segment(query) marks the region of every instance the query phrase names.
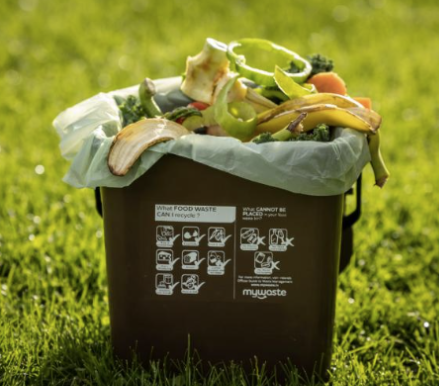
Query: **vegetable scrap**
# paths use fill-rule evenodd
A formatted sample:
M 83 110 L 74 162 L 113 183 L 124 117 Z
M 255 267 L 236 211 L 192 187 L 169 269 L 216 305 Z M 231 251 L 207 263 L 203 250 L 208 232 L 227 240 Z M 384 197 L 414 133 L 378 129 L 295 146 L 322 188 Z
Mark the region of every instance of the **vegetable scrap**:
M 332 60 L 327 58 L 320 54 L 315 54 L 313 55 L 307 56 L 307 58 L 312 66 L 312 70 L 310 74 L 310 77 L 319 73 L 326 72 L 330 72 L 334 69 L 334 65 Z
M 227 44 L 208 38 L 201 52 L 187 59 L 185 72 L 178 90 L 192 103 L 176 106 L 170 111 L 162 111 L 154 98 L 156 92 L 153 81 L 147 77 L 139 84 L 138 95 L 131 95 L 126 98 L 115 96 L 122 118 L 123 128 L 114 139 L 108 158 L 108 165 L 114 175 L 122 176 L 128 173 L 131 167 L 145 150 L 158 143 L 176 139 L 184 135 L 208 135 L 233 137 L 241 141 L 263 145 L 264 143 L 307 141 L 330 142 L 336 127 L 356 130 L 367 137 L 377 187 L 383 187 L 390 175 L 382 156 L 380 148 L 380 135 L 381 116 L 372 109 L 372 100 L 366 97 L 350 97 L 344 80 L 334 71 L 334 62 L 320 54 L 303 57 L 284 47 L 264 39 L 241 39 Z
M 308 79 L 307 82 L 315 86 L 319 93 L 326 93 L 324 92 L 336 93 L 342 95 L 347 95 L 347 89 L 345 84 L 343 80 L 336 73 L 332 72 L 321 72 L 313 76 Z

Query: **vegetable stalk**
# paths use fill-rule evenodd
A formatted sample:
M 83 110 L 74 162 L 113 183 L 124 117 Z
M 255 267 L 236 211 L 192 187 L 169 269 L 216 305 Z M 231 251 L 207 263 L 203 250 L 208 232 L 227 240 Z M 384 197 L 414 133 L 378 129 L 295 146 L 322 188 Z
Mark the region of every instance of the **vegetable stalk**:
M 225 131 L 230 135 L 241 140 L 248 140 L 252 135 L 256 128 L 257 120 L 257 116 L 256 112 L 252 106 L 244 102 L 233 102 L 229 104 L 227 102 L 227 95 L 237 80 L 240 75 L 236 75 L 227 82 L 218 95 L 217 100 L 214 106 L 214 112 L 215 120 L 222 128 Z
M 232 42 L 228 47 L 227 54 L 230 61 L 234 64 L 237 71 L 244 77 L 253 81 L 261 86 L 272 87 L 277 86 L 274 77 L 274 72 L 268 71 L 251 66 L 246 63 L 247 60 L 243 52 L 250 51 L 259 51 L 261 55 L 273 57 L 275 61 L 275 65 L 281 65 L 293 62 L 300 72 L 292 73 L 288 73 L 289 77 L 298 83 L 303 83 L 309 76 L 312 70 L 311 64 L 306 60 L 294 52 L 267 40 L 247 38 Z
M 156 93 L 156 90 L 154 84 L 151 79 L 145 78 L 141 83 L 139 87 L 139 95 L 140 101 L 146 113 L 147 117 L 152 118 L 161 116 L 162 114 L 161 110 L 155 102 L 153 97 Z

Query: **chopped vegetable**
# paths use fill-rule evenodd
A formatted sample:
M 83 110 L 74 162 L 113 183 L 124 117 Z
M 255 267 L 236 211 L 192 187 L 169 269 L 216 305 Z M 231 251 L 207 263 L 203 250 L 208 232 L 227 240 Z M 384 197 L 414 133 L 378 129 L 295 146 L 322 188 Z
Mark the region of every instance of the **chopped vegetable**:
M 276 86 L 274 87 L 264 87 L 257 89 L 257 93 L 258 92 L 264 97 L 268 99 L 276 104 L 282 103 L 290 99 L 279 89 L 280 88 Z
M 115 97 L 115 100 L 118 105 L 120 112 L 122 116 L 122 127 L 126 126 L 133 123 L 145 118 L 146 116 L 146 112 L 142 105 L 136 97 L 132 95 L 130 95 L 125 99 L 118 96 Z
M 292 74 L 299 73 L 301 71 L 299 67 L 295 64 L 296 63 L 292 61 L 291 63 L 290 61 L 290 66 L 286 71 L 289 73 L 294 73 Z
M 370 98 L 366 97 L 353 97 L 353 99 L 360 103 L 362 105 L 367 109 L 372 109 L 372 100 Z
M 139 87 L 139 95 L 140 101 L 145 111 L 147 117 L 152 118 L 161 116 L 162 112 L 154 100 L 153 97 L 156 93 L 154 84 L 151 79 L 145 78 L 141 83 Z
M 268 87 L 276 85 L 274 78 L 274 70 L 276 65 L 284 69 L 288 64 L 293 62 L 301 72 L 288 73 L 288 76 L 298 83 L 303 83 L 309 76 L 312 69 L 310 63 L 295 53 L 283 47 L 266 40 L 248 38 L 250 39 L 243 39 L 230 43 L 227 50 L 228 57 L 235 67 L 238 72 L 244 77 L 253 81 L 259 85 Z M 255 63 L 251 67 L 247 62 L 246 54 L 254 56 L 258 55 L 262 57 L 269 58 L 273 67 L 263 69 Z
M 310 83 L 303 83 L 302 87 L 306 89 L 311 93 L 316 93 L 318 92 L 315 86 L 316 85 L 314 85 Z
M 200 111 L 201 116 L 195 115 L 188 117 L 183 121 L 182 125 L 189 130 L 195 130 L 199 128 L 213 126 L 218 124 L 215 119 L 215 115 L 214 106 L 210 106 L 205 109 Z
M 253 142 L 257 144 L 267 143 L 270 142 L 275 142 L 280 140 L 275 138 L 274 138 L 272 133 L 268 132 L 265 132 L 254 138 L 252 141 Z
M 214 108 L 215 120 L 225 132 L 234 137 L 245 141 L 251 137 L 256 127 L 257 121 L 257 116 L 255 111 L 252 106 L 244 102 L 235 102 L 229 106 L 227 103 L 227 95 L 229 91 L 233 86 L 239 77 L 235 76 L 227 82 L 219 94 Z
M 305 141 L 309 141 L 328 142 L 330 139 L 330 133 L 329 126 L 325 124 L 319 124 L 319 125 L 310 131 L 299 134 L 297 137 L 294 137 L 290 140 Z
M 322 72 L 311 77 L 306 81 L 309 83 L 314 84 L 317 89 L 317 91 L 323 93 L 323 92 L 340 94 L 341 95 L 347 95 L 347 89 L 345 84 L 343 80 L 336 73 L 332 72 Z
M 298 133 L 295 132 L 286 128 L 277 132 L 273 134 L 269 132 L 263 133 L 253 139 L 252 142 L 259 144 L 270 142 L 281 141 L 305 141 L 330 142 L 330 132 L 329 127 L 325 124 L 321 124 L 316 127 L 308 132 Z
M 304 95 L 308 95 L 312 93 L 312 91 L 300 85 L 293 80 L 288 74 L 288 73 L 283 70 L 278 66 L 275 67 L 274 78 L 276 83 L 282 92 L 287 95 L 289 99 L 292 99 L 304 96 Z
M 333 70 L 334 66 L 333 61 L 319 54 L 315 54 L 313 55 L 307 56 L 307 58 L 310 63 L 312 67 L 312 70 L 310 76 L 316 75 L 316 74 L 324 72 L 329 72 Z
M 209 104 L 197 101 L 196 101 L 188 104 L 188 107 L 191 107 L 196 109 L 200 111 L 207 109 L 207 108 L 211 106 Z
M 192 131 L 196 131 L 197 129 L 207 127 L 203 116 L 192 115 L 192 116 L 186 118 L 182 120 L 181 124 L 188 130 Z M 181 122 L 176 122 L 179 123 Z
M 163 118 L 173 121 L 183 120 L 191 116 L 202 116 L 201 112 L 197 109 L 192 107 L 186 107 L 182 106 L 176 108 L 170 112 L 163 114 Z

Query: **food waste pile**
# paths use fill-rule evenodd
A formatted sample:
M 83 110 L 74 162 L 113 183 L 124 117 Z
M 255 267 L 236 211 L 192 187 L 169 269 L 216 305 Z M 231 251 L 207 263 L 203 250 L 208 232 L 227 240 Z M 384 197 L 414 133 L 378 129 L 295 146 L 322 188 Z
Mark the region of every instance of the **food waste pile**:
M 170 142 L 191 136 L 230 137 L 245 145 L 250 144 L 263 148 L 265 144 L 276 142 L 297 143 L 303 141 L 334 143 L 341 130 L 352 129 L 367 143 L 376 185 L 382 188 L 390 176 L 380 151 L 380 136 L 381 116 L 372 109 L 371 99 L 363 96 L 350 96 L 344 81 L 334 70 L 333 61 L 319 54 L 303 57 L 288 49 L 267 40 L 257 39 L 241 39 L 227 44 L 208 38 L 199 54 L 187 58 L 186 70 L 173 92 L 173 103 L 160 103 L 160 93 L 156 93 L 156 81 L 146 78 L 127 95 L 107 94 L 115 107 L 119 127 L 111 139 L 105 166 L 109 175 L 120 177 L 126 176 L 137 162 L 148 149 L 153 150 L 158 143 Z M 82 129 L 70 129 L 79 125 L 70 122 L 67 128 L 58 128 L 61 136 L 67 132 L 72 136 L 81 135 Z M 270 145 L 266 150 L 271 152 L 282 151 Z M 334 149 L 334 159 L 341 148 Z M 357 166 L 357 177 L 361 171 Z

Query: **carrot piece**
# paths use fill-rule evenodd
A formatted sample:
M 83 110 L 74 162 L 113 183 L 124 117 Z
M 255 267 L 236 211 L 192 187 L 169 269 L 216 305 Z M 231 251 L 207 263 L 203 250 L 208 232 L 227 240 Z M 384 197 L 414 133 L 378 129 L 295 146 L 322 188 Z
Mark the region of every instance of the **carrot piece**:
M 308 79 L 307 82 L 308 83 L 314 84 L 318 92 L 323 92 L 334 93 L 343 95 L 347 95 L 347 89 L 345 84 L 343 80 L 334 72 L 323 72 L 315 75 Z
M 370 98 L 366 97 L 353 97 L 353 99 L 360 103 L 366 108 L 368 109 L 372 109 L 372 100 Z

